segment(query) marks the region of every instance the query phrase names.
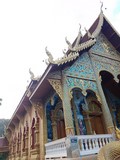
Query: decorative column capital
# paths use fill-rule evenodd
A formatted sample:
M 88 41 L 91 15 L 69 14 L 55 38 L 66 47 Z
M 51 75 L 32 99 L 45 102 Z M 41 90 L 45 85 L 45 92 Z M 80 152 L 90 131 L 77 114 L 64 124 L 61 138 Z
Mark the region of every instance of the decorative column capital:
M 61 80 L 55 79 L 48 79 L 49 82 L 57 93 L 61 99 L 62 101 L 63 97 L 63 93 L 62 88 Z
M 67 136 L 72 135 L 74 135 L 74 128 L 70 127 L 66 127 L 66 134 Z
M 43 104 L 42 100 L 36 101 L 38 100 L 34 101 L 31 101 L 32 104 L 35 109 L 36 112 L 37 110 L 37 113 L 41 116 L 39 117 L 43 118 Z

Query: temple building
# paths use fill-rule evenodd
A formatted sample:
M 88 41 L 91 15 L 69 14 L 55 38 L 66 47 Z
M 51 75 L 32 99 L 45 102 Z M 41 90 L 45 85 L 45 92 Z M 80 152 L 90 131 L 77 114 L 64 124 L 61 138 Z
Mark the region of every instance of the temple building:
M 46 62 L 48 66 L 41 77 L 34 77 L 34 74 L 30 70 L 31 77 L 31 81 L 16 109 L 7 127 L 6 133 L 9 149 L 8 160 L 42 160 L 51 158 L 58 159 L 62 157 L 71 158 L 83 156 L 84 157 L 90 154 L 96 154 L 103 145 L 115 139 L 115 127 L 120 128 L 120 36 L 106 17 L 101 9 L 100 14 L 93 24 L 83 37 L 81 33 L 81 25 L 77 37 L 72 44 L 66 38 L 66 42 L 68 45 L 68 49 L 61 58 L 55 60 L 50 52 L 47 48 L 45 49 L 48 56 Z

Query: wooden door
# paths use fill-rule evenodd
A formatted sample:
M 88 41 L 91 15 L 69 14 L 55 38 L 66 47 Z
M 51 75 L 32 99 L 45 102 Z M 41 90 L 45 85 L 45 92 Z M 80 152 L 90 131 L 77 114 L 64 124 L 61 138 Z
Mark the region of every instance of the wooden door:
M 91 116 L 90 117 L 91 126 L 93 133 L 95 132 L 97 134 L 104 134 L 105 133 L 104 128 L 104 126 L 101 115 L 98 116 L 95 115 Z
M 66 136 L 65 129 L 65 125 L 64 120 L 59 120 L 61 121 L 57 121 L 57 131 L 58 139 L 63 138 Z

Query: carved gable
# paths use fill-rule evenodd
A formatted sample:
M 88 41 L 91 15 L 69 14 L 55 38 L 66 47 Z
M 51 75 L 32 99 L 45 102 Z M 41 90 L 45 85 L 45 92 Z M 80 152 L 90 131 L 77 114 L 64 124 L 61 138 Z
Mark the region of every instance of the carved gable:
M 101 33 L 98 37 L 96 43 L 90 50 L 92 53 L 95 53 L 99 55 L 114 59 L 119 60 L 120 60 L 120 53 L 116 51 L 114 47 L 112 45 L 107 39 L 104 35 L 104 34 Z
M 65 74 L 76 77 L 81 78 L 90 79 L 95 80 L 94 72 L 92 68 L 88 53 L 86 52 L 82 54 L 75 62 L 72 66 L 64 71 L 65 73 Z

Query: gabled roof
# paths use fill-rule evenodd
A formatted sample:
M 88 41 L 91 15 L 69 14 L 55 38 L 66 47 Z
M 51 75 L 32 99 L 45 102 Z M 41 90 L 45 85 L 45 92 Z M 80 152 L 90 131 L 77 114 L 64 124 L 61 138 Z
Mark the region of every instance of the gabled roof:
M 120 51 L 120 35 L 116 30 L 111 23 L 103 13 L 103 23 L 100 30 L 99 33 L 102 32 L 115 48 L 119 53 Z M 96 30 L 99 30 L 98 28 L 98 24 L 97 26 L 100 16 L 99 14 L 99 17 L 98 17 L 90 28 L 89 31 L 91 34 Z M 82 42 L 87 41 L 88 38 L 87 33 L 83 38 L 82 41 L 84 41 Z
M 83 53 L 84 50 L 87 50 L 95 44 L 97 36 L 98 36 L 100 32 L 102 32 L 115 48 L 119 53 L 120 51 L 120 36 L 119 34 L 111 24 L 103 13 L 102 10 L 98 17 L 90 28 L 84 36 L 82 37 L 79 32 L 78 36 L 73 43 L 74 44 L 70 44 L 69 41 L 67 42 L 69 47 L 68 51 L 67 51 L 63 57 L 56 60 L 53 59 L 53 57 L 50 52 L 46 49 L 46 52 L 48 56 L 48 61 L 49 63 L 46 69 L 43 74 L 40 78 L 39 81 L 32 80 L 28 88 L 24 94 L 17 108 L 14 113 L 10 122 L 8 126 L 12 125 L 12 121 L 17 121 L 19 120 L 18 116 L 24 112 L 25 112 L 25 109 L 24 104 L 28 104 L 25 106 L 30 106 L 30 100 L 36 99 L 39 98 L 39 99 L 44 97 L 51 89 L 52 88 L 48 81 L 47 80 L 47 75 L 51 72 L 59 70 L 62 70 L 63 68 L 68 66 L 71 65 L 78 56 Z M 34 88 L 29 96 L 27 96 L 28 92 L 28 90 L 31 90 L 31 88 Z M 34 85 L 35 87 L 32 86 Z M 17 117 L 16 115 L 17 113 Z
M 87 32 L 80 40 L 77 47 L 75 45 L 76 43 L 77 40 L 78 42 L 79 33 L 78 36 L 73 43 L 69 48 L 68 50 L 64 56 L 63 57 L 56 60 L 53 60 L 53 57 L 49 51 L 47 50 L 49 64 L 48 66 L 48 70 L 45 71 L 47 74 L 44 73 L 44 77 L 42 77 L 42 81 L 40 81 L 37 87 L 32 94 L 30 98 L 34 98 L 37 96 L 43 97 L 42 96 L 41 89 L 44 90 L 45 90 L 46 86 L 45 88 L 46 77 L 50 72 L 60 70 L 72 64 L 71 63 L 75 62 L 73 61 L 76 59 L 82 54 L 84 50 L 87 50 L 95 44 L 97 36 L 98 36 L 100 32 L 102 32 L 115 48 L 119 53 L 120 51 L 120 36 L 119 34 L 112 25 L 103 13 L 102 10 L 101 11 L 98 17 L 90 28 Z M 47 87 L 50 89 L 48 82 L 47 83 Z M 74 46 L 76 47 L 77 48 L 74 48 Z M 50 58 L 51 56 L 52 58 L 52 59 Z M 73 48 L 70 48 L 71 47 L 73 47 Z

